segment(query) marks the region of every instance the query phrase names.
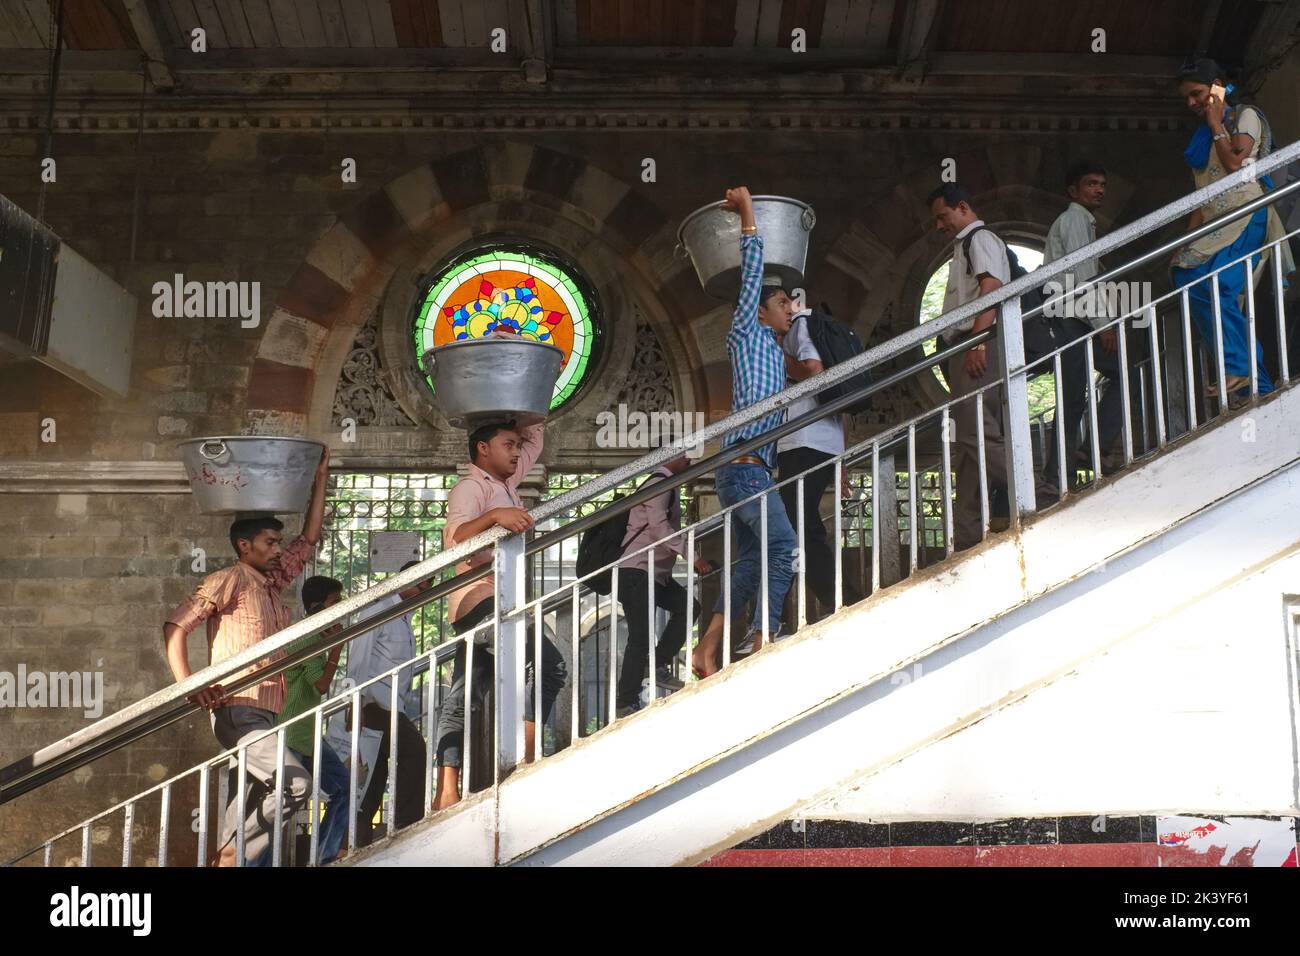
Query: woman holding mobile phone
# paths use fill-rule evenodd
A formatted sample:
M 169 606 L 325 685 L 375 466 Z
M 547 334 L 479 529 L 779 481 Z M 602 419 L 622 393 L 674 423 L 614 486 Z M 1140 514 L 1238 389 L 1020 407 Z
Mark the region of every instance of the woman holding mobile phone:
M 1218 64 L 1209 58 L 1188 62 L 1179 73 L 1179 89 L 1189 109 L 1205 122 L 1196 130 L 1184 154 L 1197 188 L 1206 186 L 1271 152 L 1271 137 L 1265 115 L 1253 106 L 1237 104 Z M 1270 207 L 1233 221 L 1181 248 L 1172 260 L 1175 286 L 1187 288 L 1193 318 L 1207 344 L 1215 343 L 1212 272 L 1250 255 L 1252 286 L 1263 276 L 1270 253 L 1258 254 L 1263 245 L 1286 234 L 1275 211 Z M 1243 309 L 1247 278 L 1244 264 L 1218 272 L 1218 297 L 1222 328 L 1227 395 L 1248 396 L 1250 386 L 1249 325 Z M 1269 177 L 1249 178 L 1191 214 L 1189 231 L 1253 200 L 1274 187 Z M 1262 394 L 1272 391 L 1273 384 L 1265 368 L 1262 349 L 1256 337 L 1257 390 Z M 1295 270 L 1288 245 L 1284 241 L 1278 248 L 1282 250 L 1284 276 Z M 1217 381 L 1205 390 L 1212 397 L 1218 397 Z

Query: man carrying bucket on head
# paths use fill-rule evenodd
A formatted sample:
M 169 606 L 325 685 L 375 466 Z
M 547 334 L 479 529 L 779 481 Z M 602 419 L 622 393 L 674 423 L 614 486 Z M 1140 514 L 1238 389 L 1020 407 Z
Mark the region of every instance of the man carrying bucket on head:
M 485 423 L 473 428 L 468 437 L 469 468 L 449 493 L 443 537 L 444 550 L 496 526 L 521 534 L 533 526 L 533 520 L 516 491 L 543 450 L 544 424 L 517 427 L 514 421 Z M 459 801 L 465 724 L 466 642 L 462 641 L 455 652 L 452 685 L 444 697 L 439 716 L 437 749 L 439 769 L 433 810 L 445 809 Z M 525 650 L 525 762 L 531 763 L 535 758 L 537 720 L 545 724 L 568 674 L 563 658 L 548 636 L 542 635 L 540 667 L 534 665 L 535 641 L 530 633 Z M 471 633 L 495 614 L 495 577 L 490 575 L 453 592 L 448 597 L 448 615 L 457 636 Z M 474 693 L 471 708 L 478 711 L 482 695 L 494 682 L 494 665 L 490 632 L 465 638 L 476 642 L 470 678 Z M 486 547 L 456 566 L 457 575 L 492 561 L 492 550 Z M 542 715 L 535 715 L 534 680 L 541 680 Z M 493 335 L 513 337 L 514 331 L 498 329 Z
M 270 516 L 237 520 L 230 527 L 230 540 L 239 558 L 235 565 L 207 575 L 194 592 L 169 615 L 164 626 L 166 653 L 173 675 L 179 683 L 190 676 L 186 637 L 205 620 L 211 664 L 219 663 L 263 641 L 292 623 L 292 610 L 280 600 L 280 592 L 301 574 L 319 539 L 323 521 L 329 449 L 323 449 L 301 535 L 281 549 L 282 522 Z M 276 784 L 277 748 L 276 735 L 268 735 L 247 747 L 246 755 L 249 793 L 234 796 L 227 808 L 219 853 L 221 866 L 236 865 L 235 833 L 240 820 L 244 818 L 246 859 L 254 863 L 269 849 L 276 804 L 281 791 L 286 795 L 286 823 L 293 809 L 305 803 L 311 788 L 310 772 L 285 747 L 284 780 Z M 212 730 L 222 749 L 233 749 L 246 739 L 273 729 L 285 701 L 286 687 L 284 674 L 277 674 L 226 697 L 221 684 L 203 688 L 192 699 L 211 711 Z M 282 651 L 260 663 L 268 664 L 285 656 Z M 231 676 L 231 681 L 254 671 L 255 667 Z M 255 801 L 253 790 L 265 790 L 262 800 Z
M 724 509 L 736 506 L 733 519 L 740 548 L 731 568 L 731 611 L 736 616 L 759 594 L 764 574 L 767 580 L 766 634 L 773 640 L 779 635 L 782 607 L 793 576 L 793 555 L 798 543 L 782 501 L 775 490 L 772 474 L 776 464 L 776 445 L 772 442 L 718 467 L 715 482 L 719 503 Z M 763 278 L 763 239 L 758 233 L 750 190 L 743 186 L 727 190 L 722 207 L 740 213 L 741 287 L 727 343 L 732 372 L 733 414 L 785 389 L 785 355 L 777 337 L 788 331 L 796 307 L 777 278 Z M 697 677 L 709 676 L 719 668 L 718 653 L 723 635 L 724 603 L 720 597 L 709 625 L 695 650 L 692 664 Z M 726 435 L 723 448 L 736 446 L 781 424 L 785 411 L 780 409 Z M 756 609 L 750 631 L 756 652 L 762 644 L 761 606 Z M 763 505 L 766 499 L 766 567 L 762 562 Z

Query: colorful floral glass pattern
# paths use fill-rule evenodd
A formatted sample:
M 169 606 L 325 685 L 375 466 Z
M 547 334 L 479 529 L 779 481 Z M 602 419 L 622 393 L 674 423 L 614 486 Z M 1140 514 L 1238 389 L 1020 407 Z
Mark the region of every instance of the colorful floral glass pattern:
M 420 306 L 413 328 L 417 355 L 454 341 L 483 337 L 504 326 L 524 337 L 559 347 L 565 355 L 550 406 L 554 411 L 577 391 L 589 372 L 596 336 L 590 304 L 580 285 L 556 263 L 526 252 L 501 249 L 474 254 L 447 267 L 431 285 Z

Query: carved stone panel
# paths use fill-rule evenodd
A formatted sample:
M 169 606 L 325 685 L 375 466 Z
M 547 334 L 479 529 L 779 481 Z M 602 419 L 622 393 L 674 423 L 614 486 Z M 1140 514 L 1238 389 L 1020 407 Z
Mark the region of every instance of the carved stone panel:
M 378 309 L 360 330 L 342 369 L 336 391 L 332 413 L 332 424 L 341 425 L 344 418 L 352 418 L 358 426 L 377 426 L 381 427 L 414 426 L 414 422 L 396 401 L 386 379 L 378 347 L 378 326 L 379 314 Z
M 671 372 L 665 351 L 656 334 L 638 312 L 637 321 L 636 342 L 631 365 L 614 405 L 624 404 L 628 409 L 650 412 L 674 412 L 677 407 Z

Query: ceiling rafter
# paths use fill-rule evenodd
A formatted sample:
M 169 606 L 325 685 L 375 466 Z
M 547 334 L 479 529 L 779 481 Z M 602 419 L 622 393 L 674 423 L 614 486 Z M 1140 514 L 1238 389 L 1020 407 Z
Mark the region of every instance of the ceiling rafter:
M 160 39 L 163 32 L 159 27 L 155 12 L 146 0 L 122 0 L 140 49 L 146 59 L 146 68 L 150 82 L 157 90 L 170 91 L 176 87 L 176 79 Z

